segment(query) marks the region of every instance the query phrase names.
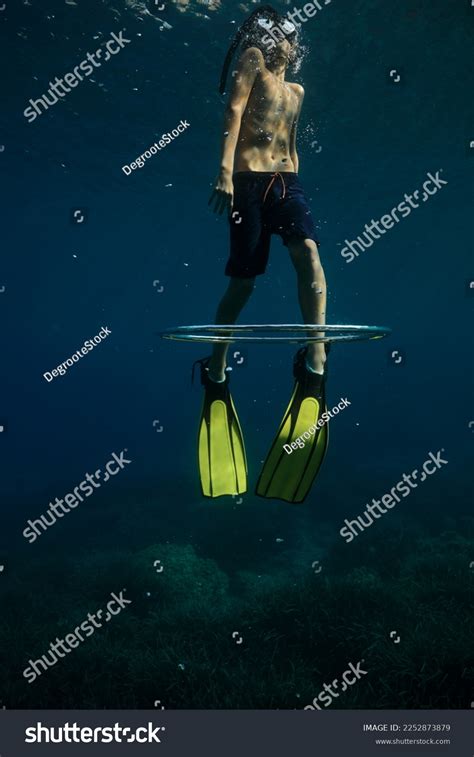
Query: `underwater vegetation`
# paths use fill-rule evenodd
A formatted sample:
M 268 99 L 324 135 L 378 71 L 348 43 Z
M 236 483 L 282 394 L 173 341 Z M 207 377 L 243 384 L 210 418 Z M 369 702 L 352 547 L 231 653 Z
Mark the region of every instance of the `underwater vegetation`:
M 225 572 L 216 560 L 197 554 L 193 545 L 157 543 L 137 550 L 96 550 L 67 557 L 51 555 L 35 563 L 25 563 L 2 585 L 0 626 L 2 701 L 7 708 L 153 708 L 155 703 L 168 709 L 273 708 L 298 709 L 310 704 L 324 683 L 339 677 L 348 664 L 363 660 L 365 675 L 330 704 L 333 709 L 394 708 L 469 708 L 474 688 L 474 648 L 472 636 L 472 539 L 451 531 L 429 536 L 413 526 L 410 533 L 387 529 L 364 537 L 359 543 L 330 545 L 317 568 L 308 558 L 308 568 L 269 562 L 266 574 L 245 570 Z M 103 606 L 109 594 L 124 589 L 131 602 L 111 624 L 106 624 L 30 684 L 21 676 L 30 659 L 35 660 L 47 651 L 50 643 L 72 631 L 88 614 Z

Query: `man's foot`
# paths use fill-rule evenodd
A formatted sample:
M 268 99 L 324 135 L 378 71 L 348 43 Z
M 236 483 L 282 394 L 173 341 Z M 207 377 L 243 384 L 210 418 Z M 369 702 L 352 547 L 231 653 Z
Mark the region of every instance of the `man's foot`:
M 217 383 L 221 383 L 225 381 L 225 364 L 220 361 L 215 360 L 212 356 L 208 365 L 208 372 L 209 378 L 213 381 Z
M 308 346 L 306 356 L 306 365 L 310 371 L 323 375 L 326 359 L 325 343 L 314 343 L 309 345 Z

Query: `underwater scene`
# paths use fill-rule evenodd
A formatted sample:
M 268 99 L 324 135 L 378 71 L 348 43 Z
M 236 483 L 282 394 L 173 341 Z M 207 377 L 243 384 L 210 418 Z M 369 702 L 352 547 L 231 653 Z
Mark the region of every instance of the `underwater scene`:
M 5 0 L 0 9 L 3 68 L 0 144 L 2 195 L 0 430 L 0 709 L 469 709 L 474 706 L 473 584 L 474 580 L 472 311 L 474 300 L 473 231 L 474 105 L 472 96 L 474 8 L 468 0 L 321 0 L 309 3 L 189 0 Z

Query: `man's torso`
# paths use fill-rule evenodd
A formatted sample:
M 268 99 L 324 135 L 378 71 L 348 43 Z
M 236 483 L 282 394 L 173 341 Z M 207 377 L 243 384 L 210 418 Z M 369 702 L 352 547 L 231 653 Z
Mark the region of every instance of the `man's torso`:
M 301 94 L 299 85 L 289 83 L 278 79 L 265 68 L 262 73 L 258 74 L 251 92 L 243 117 L 234 162 L 234 171 L 296 171 L 290 155 L 290 144 L 291 132 L 297 116 Z

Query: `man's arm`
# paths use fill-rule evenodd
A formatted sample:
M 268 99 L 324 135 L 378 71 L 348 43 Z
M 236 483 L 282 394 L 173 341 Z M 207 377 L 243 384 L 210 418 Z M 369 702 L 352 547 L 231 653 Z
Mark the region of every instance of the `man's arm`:
M 292 86 L 299 100 L 298 107 L 291 131 L 290 140 L 290 156 L 293 163 L 295 172 L 298 173 L 299 167 L 299 160 L 296 148 L 296 144 L 297 128 L 300 115 L 305 92 L 303 87 L 298 84 L 293 84 Z
M 232 207 L 233 195 L 233 186 L 232 177 L 235 152 L 239 136 L 242 118 L 248 102 L 250 94 L 258 74 L 263 70 L 264 60 L 262 52 L 257 48 L 252 47 L 245 50 L 238 62 L 228 103 L 225 109 L 223 134 L 221 152 L 220 170 L 216 181 L 214 190 L 209 200 L 209 205 L 215 200 L 214 210 L 221 214 L 226 207 Z

